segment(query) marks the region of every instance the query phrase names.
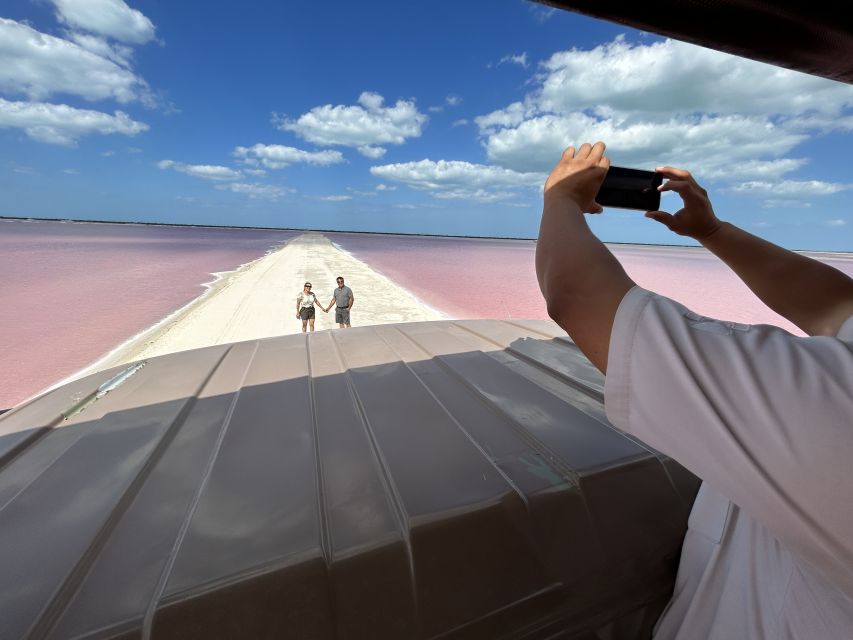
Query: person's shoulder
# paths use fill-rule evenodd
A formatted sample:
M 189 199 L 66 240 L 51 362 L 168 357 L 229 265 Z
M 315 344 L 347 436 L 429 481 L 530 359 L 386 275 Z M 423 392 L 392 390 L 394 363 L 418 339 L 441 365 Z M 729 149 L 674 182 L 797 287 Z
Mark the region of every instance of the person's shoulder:
M 836 335 L 837 338 L 845 342 L 853 344 L 853 315 L 852 315 L 844 322 L 843 322 L 839 330 Z

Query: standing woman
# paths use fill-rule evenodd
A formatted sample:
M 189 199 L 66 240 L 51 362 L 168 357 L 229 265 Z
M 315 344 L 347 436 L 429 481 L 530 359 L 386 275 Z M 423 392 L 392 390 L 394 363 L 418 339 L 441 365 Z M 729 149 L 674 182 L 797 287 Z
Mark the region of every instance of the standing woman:
M 310 323 L 310 331 L 314 333 L 315 313 L 315 308 L 316 296 L 311 290 L 313 285 L 307 281 L 304 285 L 303 291 L 298 294 L 296 301 L 296 318 L 302 320 L 302 332 L 305 333 L 308 324 Z

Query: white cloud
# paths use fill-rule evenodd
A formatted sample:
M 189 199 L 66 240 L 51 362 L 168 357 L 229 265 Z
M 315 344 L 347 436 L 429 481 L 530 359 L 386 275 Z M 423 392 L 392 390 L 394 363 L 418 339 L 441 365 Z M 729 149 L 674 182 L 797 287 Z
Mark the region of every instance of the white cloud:
M 469 124 L 469 121 L 466 119 L 458 119 L 452 123 L 452 126 L 455 127 L 461 126 Z
M 344 162 L 344 158 L 339 151 L 327 150 L 316 152 L 307 151 L 292 147 L 277 144 L 267 145 L 258 143 L 250 147 L 237 147 L 232 154 L 241 161 L 250 165 L 261 165 L 269 169 L 278 169 L 299 163 L 325 166 Z
M 57 9 L 57 17 L 70 27 L 95 33 L 124 42 L 135 44 L 143 44 L 155 38 L 155 28 L 151 21 L 139 11 L 130 7 L 122 0 L 51 0 Z
M 347 195 L 330 195 L 326 196 L 318 196 L 317 199 L 328 202 L 340 202 L 352 200 L 353 196 Z
M 233 183 L 215 185 L 217 189 L 231 191 L 235 193 L 247 195 L 250 199 L 278 200 L 286 194 L 294 192 L 294 190 L 271 185 L 233 182 Z
M 363 191 L 355 189 L 351 187 L 346 187 L 346 190 L 351 193 L 358 196 L 370 197 L 374 197 L 378 194 L 374 191 Z
M 40 175 L 40 173 L 34 168 L 28 166 L 18 165 L 13 164 L 12 169 L 13 172 L 25 175 Z
M 133 120 L 126 114 L 120 111 L 109 114 L 92 110 L 79 109 L 64 105 L 28 102 L 13 102 L 0 98 L 0 128 L 20 128 L 32 139 L 42 142 L 61 145 L 73 145 L 82 137 L 93 134 L 107 134 L 120 133 L 131 137 L 149 129 L 147 124 Z
M 527 58 L 527 54 L 528 53 L 524 52 L 520 54 L 510 55 L 505 56 L 498 62 L 498 66 L 505 64 L 516 64 L 525 68 L 526 69 L 529 65 Z
M 784 158 L 776 160 L 749 160 L 747 166 L 738 166 L 734 172 L 731 167 L 721 167 L 716 170 L 709 170 L 704 174 L 709 178 L 722 177 L 731 174 L 731 178 L 754 178 L 760 180 L 770 180 L 777 179 L 808 164 L 809 160 L 805 158 Z
M 831 195 L 851 188 L 853 185 L 812 180 L 799 181 L 793 180 L 787 180 L 776 182 L 757 180 L 737 184 L 728 190 L 737 194 L 764 199 L 762 203 L 762 208 L 811 208 L 813 198 Z
M 511 189 L 522 187 L 540 187 L 546 176 L 536 173 L 522 173 L 498 167 L 474 164 L 462 161 L 434 161 L 426 159 L 420 161 L 371 167 L 370 172 L 379 178 L 401 182 L 415 189 L 431 192 L 436 198 L 467 199 L 485 202 L 507 199 L 515 195 Z
M 460 96 L 454 95 L 450 95 L 446 96 L 445 101 L 447 105 L 453 107 L 457 106 L 461 104 L 463 100 Z
M 29 167 L 25 165 L 16 164 L 12 161 L 11 165 L 13 173 L 18 173 L 22 174 L 26 176 L 36 176 L 41 174 L 32 167 Z
M 397 187 L 395 186 L 391 186 L 383 184 L 380 184 L 375 187 L 376 191 L 393 191 L 397 189 Z
M 129 68 L 133 54 L 132 48 L 126 45 L 112 44 L 98 36 L 71 31 L 66 34 L 68 38 L 84 49 L 99 56 L 110 60 L 126 68 Z
M 208 180 L 219 181 L 231 181 L 241 179 L 242 173 L 227 167 L 216 165 L 191 165 L 169 160 L 162 160 L 156 164 L 161 169 L 171 169 L 191 176 Z
M 53 94 L 62 93 L 77 95 L 89 100 L 112 98 L 122 103 L 140 100 L 152 102 L 151 93 L 146 83 L 129 70 L 110 60 L 69 41 L 39 32 L 24 24 L 0 17 L 0 91 L 27 96 L 31 100 L 42 100 Z
M 832 227 L 839 227 L 846 226 L 847 222 L 843 219 L 831 219 L 826 222 L 826 225 Z
M 113 150 L 106 150 L 102 152 L 99 154 L 103 157 L 111 157 L 115 155 L 115 151 Z
M 357 105 L 318 106 L 294 120 L 290 120 L 276 116 L 274 120 L 278 128 L 291 132 L 312 143 L 327 146 L 335 145 L 353 147 L 369 157 L 377 157 L 382 144 L 403 144 L 407 138 L 419 137 L 428 116 L 419 112 L 413 101 L 399 100 L 393 106 L 383 107 L 384 98 L 377 93 L 365 92 L 360 95 Z
M 810 112 L 809 114 L 783 119 L 784 126 L 793 130 L 799 129 L 805 131 L 819 131 L 823 133 L 827 133 L 833 131 L 839 131 L 846 132 L 853 131 L 853 115 L 841 115 L 837 113 L 831 114 L 821 114 Z
M 593 108 L 629 113 L 662 114 L 667 120 L 671 112 L 719 114 L 803 114 L 813 110 L 819 113 L 835 113 L 853 100 L 853 87 L 840 83 L 673 40 L 635 46 L 620 38 L 589 50 L 574 50 L 559 52 L 542 64 L 544 74 L 536 101 L 543 111 L 562 112 Z
M 79 170 L 71 168 L 66 168 L 68 169 L 63 169 L 62 172 L 63 173 L 70 175 L 77 175 L 80 173 Z
M 462 98 L 458 96 L 454 95 L 449 95 L 445 97 L 444 104 L 428 107 L 430 112 L 443 112 L 446 107 L 456 107 L 462 103 Z
M 762 208 L 767 209 L 785 208 L 789 209 L 794 208 L 809 208 L 812 206 L 811 202 L 793 199 L 783 199 L 773 198 L 762 201 Z
M 614 164 L 649 169 L 665 164 L 686 167 L 702 178 L 732 176 L 740 179 L 772 175 L 776 177 L 804 162 L 790 159 L 780 162 L 760 162 L 762 156 L 778 156 L 786 153 L 808 138 L 804 133 L 787 131 L 760 117 L 734 115 L 702 118 L 676 117 L 664 123 L 637 122 L 621 123 L 612 119 L 599 119 L 583 113 L 578 112 L 560 116 L 551 114 L 538 116 L 495 132 L 485 139 L 487 157 L 498 165 L 521 171 L 546 171 L 556 164 L 564 148 L 579 141 L 605 140 L 608 145 L 608 154 Z
M 357 148 L 358 152 L 362 155 L 369 158 L 377 159 L 385 155 L 387 149 L 380 147 L 365 145 Z
M 547 21 L 558 11 L 552 7 L 547 7 L 532 3 L 527 6 L 532 13 L 535 20 L 541 24 Z
M 524 122 L 526 118 L 535 116 L 537 112 L 535 107 L 519 102 L 515 102 L 502 109 L 497 110 L 486 115 L 475 118 L 475 122 L 483 133 L 492 133 L 503 127 L 514 127 L 519 125 Z
M 809 198 L 830 195 L 850 188 L 850 185 L 812 180 L 802 181 L 787 180 L 776 183 L 764 181 L 748 181 L 735 186 L 730 190 L 736 193 L 765 197 L 772 197 L 784 199 Z
M 534 87 L 523 99 L 475 119 L 489 160 L 500 166 L 522 172 L 549 171 L 565 147 L 585 141 L 605 140 L 613 164 L 651 168 L 663 164 L 686 167 L 703 179 L 775 181 L 807 164 L 807 158 L 789 157 L 793 150 L 817 131 L 853 128 L 853 119 L 846 114 L 853 104 L 853 87 L 670 40 L 648 44 L 631 44 L 621 37 L 609 43 L 587 50 L 574 49 L 557 53 L 540 65 L 540 70 L 532 79 Z
M 393 204 L 392 207 L 400 209 L 412 210 L 421 209 L 444 209 L 447 207 L 444 205 L 432 203 L 421 203 L 417 204 L 407 203 L 399 203 L 397 204 Z

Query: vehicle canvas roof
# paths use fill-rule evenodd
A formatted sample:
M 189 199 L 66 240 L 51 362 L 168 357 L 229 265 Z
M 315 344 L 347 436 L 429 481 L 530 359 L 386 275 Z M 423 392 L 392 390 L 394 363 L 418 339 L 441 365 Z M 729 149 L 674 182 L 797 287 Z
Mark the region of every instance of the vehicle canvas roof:
M 536 0 L 543 4 L 592 16 L 709 48 L 848 83 L 853 82 L 853 24 L 847 3 L 787 1 L 767 2 L 748 0 L 705 1 L 701 0 L 654 0 L 642 2 L 627 0 Z

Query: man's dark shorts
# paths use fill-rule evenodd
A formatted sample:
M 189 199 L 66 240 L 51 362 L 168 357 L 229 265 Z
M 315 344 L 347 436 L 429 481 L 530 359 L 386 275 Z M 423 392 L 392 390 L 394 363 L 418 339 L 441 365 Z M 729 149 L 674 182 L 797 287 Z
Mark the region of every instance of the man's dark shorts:
M 335 322 L 339 324 L 350 324 L 350 310 L 347 308 L 336 307 Z
M 302 307 L 300 310 L 300 317 L 303 321 L 308 320 L 313 320 L 315 317 L 315 308 L 312 306 L 308 307 Z

